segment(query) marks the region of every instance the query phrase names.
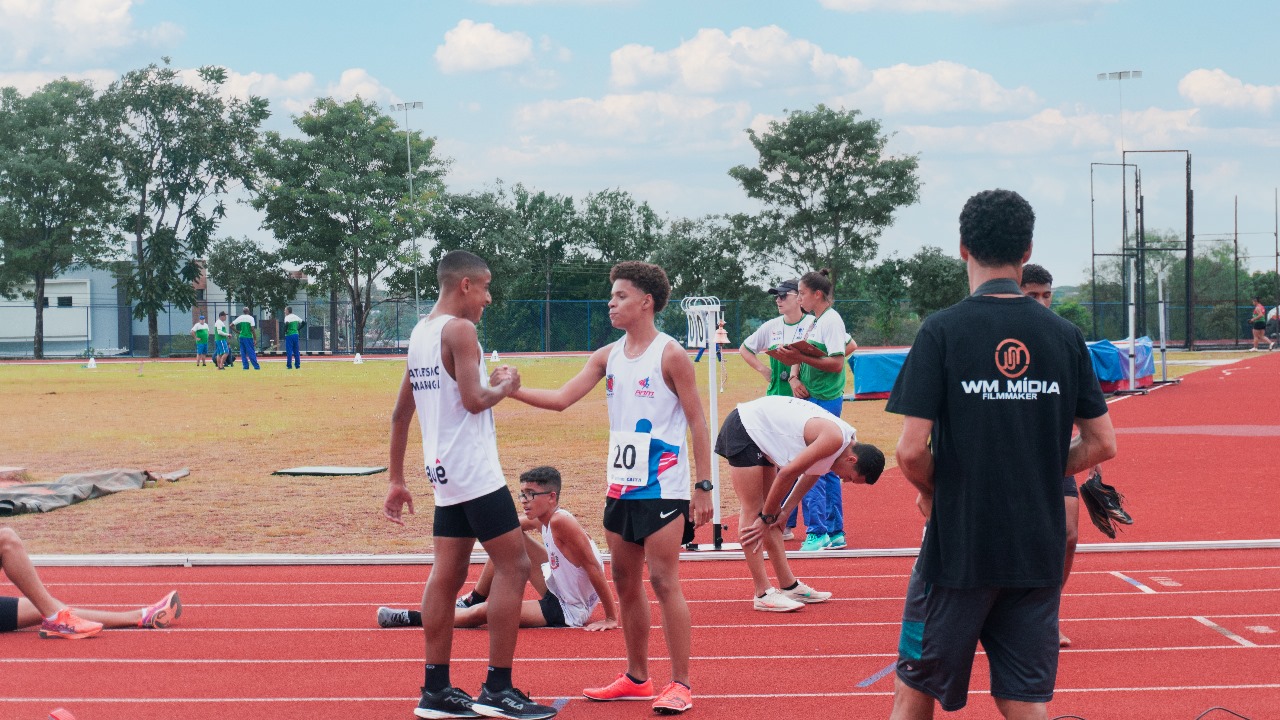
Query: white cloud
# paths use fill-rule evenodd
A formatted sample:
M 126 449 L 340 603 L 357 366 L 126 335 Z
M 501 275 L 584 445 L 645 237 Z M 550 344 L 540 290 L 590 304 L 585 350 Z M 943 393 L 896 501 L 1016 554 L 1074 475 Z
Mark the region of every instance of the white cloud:
M 914 152 L 943 155 L 970 154 L 1004 156 L 1030 156 L 1082 151 L 1118 149 L 1118 128 L 1115 118 L 1096 114 L 1067 114 L 1058 109 L 1047 109 L 1025 118 L 973 126 L 907 126 L 900 131 Z M 1205 137 L 1209 132 L 1196 122 L 1198 110 L 1170 111 L 1152 108 L 1141 112 L 1126 113 L 1124 132 L 1127 147 L 1131 149 L 1149 147 L 1187 147 L 1192 141 Z
M 22 95 L 27 95 L 54 80 L 64 77 L 73 80 L 82 80 L 90 82 L 97 90 L 102 90 L 119 77 L 115 71 L 100 69 L 73 73 L 61 73 L 38 71 L 16 72 L 8 72 L 0 73 L 0 87 L 15 87 Z
M 481 4 L 495 6 L 523 6 L 576 5 L 593 5 L 606 6 L 611 5 L 618 6 L 635 4 L 638 0 L 475 0 Z
M 1198 69 L 1185 75 L 1178 85 L 1178 91 L 1184 98 L 1201 107 L 1218 107 L 1232 109 L 1250 109 L 1268 112 L 1280 99 L 1280 86 L 1271 86 L 1247 84 L 1219 69 Z
M 183 31 L 172 23 L 162 23 L 150 28 L 134 28 L 132 13 L 133 0 L 0 0 L 0 49 L 0 62 L 16 65 L 46 65 L 72 63 L 89 59 L 100 60 L 103 53 L 140 43 L 162 46 L 171 44 L 182 37 Z
M 362 68 L 353 68 L 343 71 L 337 80 L 322 85 L 313 74 L 303 72 L 284 77 L 269 73 L 250 72 L 242 73 L 227 69 L 227 80 L 221 87 L 220 93 L 223 97 L 244 99 L 252 95 L 265 98 L 270 101 L 273 108 L 283 108 L 287 113 L 299 114 L 309 109 L 317 97 L 327 96 L 343 102 L 359 97 L 366 101 L 375 101 L 381 104 L 393 102 L 397 99 L 388 88 Z M 178 73 L 187 85 L 203 86 L 196 69 L 184 69 Z
M 668 84 L 678 90 L 699 93 L 714 93 L 737 88 L 774 87 L 797 83 L 820 81 L 847 84 L 858 78 L 862 71 L 862 64 L 855 58 L 829 54 L 811 42 L 794 38 L 776 25 L 760 28 L 738 28 L 727 34 L 719 29 L 700 29 L 694 38 L 669 51 L 661 52 L 650 46 L 631 44 L 614 51 L 611 57 L 612 71 L 611 82 L 616 88 L 627 89 L 643 85 Z
M 888 113 L 933 113 L 972 110 L 988 112 L 1026 111 L 1040 104 L 1040 100 L 1030 88 L 1005 89 L 989 74 L 950 61 L 940 61 L 921 66 L 901 64 L 872 71 L 870 82 L 859 90 L 834 104 L 850 107 L 859 107 L 874 103 Z
M 1118 2 L 1118 0 L 820 0 L 821 5 L 830 10 L 846 12 L 863 12 L 876 11 L 914 13 L 935 13 L 966 14 L 1046 11 L 1057 14 L 1066 9 L 1088 9 L 1096 6 Z
M 648 143 L 666 144 L 676 139 L 713 139 L 728 143 L 731 134 L 739 134 L 751 115 L 746 102 L 724 103 L 709 99 L 664 93 L 648 92 L 633 94 L 612 94 L 599 99 L 579 98 L 562 101 L 545 101 L 523 106 L 515 112 L 519 132 L 549 131 L 566 131 L 577 137 L 603 138 L 632 145 Z
M 528 62 L 533 58 L 533 41 L 529 36 L 519 32 L 506 33 L 499 30 L 491 23 L 476 23 L 468 19 L 463 19 L 452 29 L 446 32 L 444 44 L 437 47 L 434 56 L 441 71 L 447 74 L 484 71 L 515 66 Z

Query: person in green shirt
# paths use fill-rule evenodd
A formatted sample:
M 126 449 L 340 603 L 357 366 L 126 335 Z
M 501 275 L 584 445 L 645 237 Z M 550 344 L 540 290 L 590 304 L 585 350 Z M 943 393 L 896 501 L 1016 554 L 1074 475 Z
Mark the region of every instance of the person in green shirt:
M 232 327 L 237 330 L 243 370 L 248 370 L 251 362 L 255 370 L 261 370 L 256 356 L 255 339 L 256 321 L 250 313 L 250 308 L 244 307 L 241 315 L 232 322 Z
M 196 338 L 196 363 L 199 367 L 207 365 L 208 350 L 209 328 L 204 315 L 200 315 L 197 323 L 194 324 L 189 334 Z
M 298 316 L 294 314 L 291 307 L 285 307 L 286 315 L 284 319 L 284 333 L 286 356 L 286 369 L 300 369 L 300 351 L 299 344 L 300 340 L 299 333 L 300 328 L 305 322 Z

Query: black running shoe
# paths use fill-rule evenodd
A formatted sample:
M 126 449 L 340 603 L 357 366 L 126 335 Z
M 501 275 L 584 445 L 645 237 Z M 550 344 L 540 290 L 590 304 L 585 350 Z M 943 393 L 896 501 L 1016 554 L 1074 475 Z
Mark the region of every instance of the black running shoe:
M 417 717 L 432 720 L 441 720 L 455 718 L 476 718 L 481 716 L 473 708 L 473 699 L 466 693 L 454 687 L 448 687 L 438 692 L 434 693 L 422 689 L 421 699 L 413 714 Z
M 557 714 L 556 708 L 537 704 L 526 695 L 518 690 L 511 688 L 496 692 L 482 686 L 481 692 L 472 706 L 473 711 L 487 717 L 504 718 L 511 720 L 540 720 L 553 717 Z
M 473 593 L 468 593 L 468 594 L 457 599 L 454 606 L 459 609 L 466 609 L 484 601 L 477 599 Z
M 1122 508 L 1123 496 L 1114 487 L 1102 482 L 1101 472 L 1095 471 L 1085 483 L 1090 484 L 1095 491 L 1095 496 L 1110 517 L 1117 522 L 1128 525 L 1133 524 L 1133 518 Z

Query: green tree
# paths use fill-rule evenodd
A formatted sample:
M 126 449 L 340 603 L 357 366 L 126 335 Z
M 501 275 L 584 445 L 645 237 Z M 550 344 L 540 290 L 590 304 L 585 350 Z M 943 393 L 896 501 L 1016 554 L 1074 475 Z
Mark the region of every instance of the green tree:
M 357 99 L 343 103 L 323 97 L 294 121 L 304 138 L 288 138 L 269 132 L 259 162 L 268 180 L 252 204 L 265 213 L 264 226 L 284 243 L 282 255 L 336 288 L 339 282 L 350 301 L 355 325 L 355 352 L 364 352 L 364 327 L 374 302 L 374 280 L 413 262 L 413 241 L 425 231 L 435 199 L 439 196 L 447 163 L 434 155 L 435 140 L 410 132 L 408 143 L 412 145 L 414 196 L 409 197 L 406 179 L 409 152 L 404 135 L 397 133 L 394 120 L 380 111 L 377 104 Z
M 107 138 L 97 98 L 89 84 L 63 79 L 51 82 L 24 98 L 12 87 L 0 89 L 0 296 L 7 296 L 30 280 L 34 287 L 29 294 L 35 310 L 34 357 L 44 357 L 44 298 L 46 281 L 76 266 L 101 266 L 118 248 L 120 237 L 115 230 L 120 208 L 118 189 L 107 161 Z
M 129 72 L 110 86 L 102 98 L 116 139 L 115 156 L 130 209 L 122 229 L 133 237 L 134 265 L 125 281 L 137 318 L 147 317 L 149 357 L 159 356 L 158 314 L 169 302 L 186 311 L 196 302 L 193 282 L 200 273 L 198 258 L 203 257 L 226 210 L 222 199 L 235 183 L 251 188 L 256 184 L 252 153 L 258 142 L 258 128 L 269 115 L 268 102 L 262 98 L 226 99 L 222 91 L 228 75 L 224 68 L 207 66 L 197 70 L 192 85 L 164 59 L 164 63 Z
M 969 288 L 967 271 L 964 261 L 944 254 L 938 247 L 924 246 L 900 265 L 906 281 L 906 296 L 918 317 L 922 320 L 932 313 L 950 306 L 967 297 Z
M 915 155 L 896 156 L 885 153 L 889 136 L 882 134 L 879 120 L 859 119 L 859 110 L 833 110 L 821 104 L 811 111 L 791 111 L 784 120 L 771 122 L 766 132 L 746 131 L 759 156 L 756 167 L 737 166 L 728 171 L 750 198 L 762 202 L 765 210 L 741 224 L 751 232 L 753 248 L 800 273 L 823 267 L 831 268 L 838 283 L 840 272 L 859 266 L 876 255 L 879 235 L 892 224 L 895 211 L 918 201 L 920 183 L 917 177 L 918 159 Z
M 254 309 L 266 309 L 272 311 L 273 316 L 281 317 L 283 308 L 291 304 L 303 285 L 303 281 L 295 277 L 284 267 L 279 253 L 265 250 L 248 238 L 237 239 L 228 237 L 214 242 L 209 254 L 207 270 L 209 279 L 227 292 L 228 296 L 238 304 Z
M 637 200 L 629 193 L 620 189 L 611 189 L 588 195 L 582 200 L 578 214 L 579 230 L 584 254 L 592 260 L 609 267 L 619 262 L 645 259 L 659 242 L 664 223 L 646 202 Z M 608 285 L 607 272 L 604 276 L 604 286 Z
M 1092 332 L 1092 315 L 1089 308 L 1072 299 L 1055 305 L 1053 309 L 1057 314 L 1071 322 L 1087 336 Z

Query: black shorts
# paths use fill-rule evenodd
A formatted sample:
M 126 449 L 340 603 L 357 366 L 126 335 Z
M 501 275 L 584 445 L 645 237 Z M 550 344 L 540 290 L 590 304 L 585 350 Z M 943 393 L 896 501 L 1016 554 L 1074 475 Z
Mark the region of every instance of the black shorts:
M 1078 488 L 1074 476 L 1064 476 L 1063 481 L 1063 492 L 1065 497 L 1077 497 L 1078 499 L 1079 493 Z
M 15 597 L 0 596 L 0 632 L 11 632 L 17 629 L 18 613 L 18 605 L 19 599 Z
M 1266 326 L 1266 321 L 1258 321 L 1252 323 L 1252 328 L 1255 330 L 1265 330 Z
M 977 643 L 981 641 L 989 662 L 993 697 L 1038 704 L 1052 700 L 1058 662 L 1058 612 L 1062 586 L 1043 588 L 991 588 L 957 589 L 928 584 L 913 568 L 908 589 L 899 643 L 899 658 L 896 665 L 897 675 L 907 685 L 938 700 L 944 711 L 952 712 L 965 706 Z
M 626 500 L 609 497 L 606 501 L 603 519 L 605 529 L 621 536 L 625 541 L 635 544 L 643 545 L 647 537 L 657 532 L 676 519 L 684 521 L 684 531 L 681 544 L 687 544 L 693 540 L 693 525 L 689 517 L 690 500 L 656 499 Z
M 726 416 L 716 440 L 714 452 L 727 459 L 731 467 L 772 467 L 773 463 L 769 460 L 750 437 L 741 421 L 738 410 L 734 409 Z
M 568 627 L 559 598 L 553 593 L 548 590 L 547 594 L 539 600 L 539 605 L 547 627 L 556 628 Z
M 509 488 L 504 486 L 486 495 L 454 505 L 435 507 L 433 536 L 442 537 L 475 538 L 484 543 L 521 526 Z

